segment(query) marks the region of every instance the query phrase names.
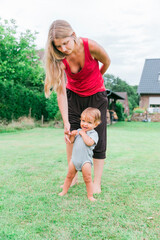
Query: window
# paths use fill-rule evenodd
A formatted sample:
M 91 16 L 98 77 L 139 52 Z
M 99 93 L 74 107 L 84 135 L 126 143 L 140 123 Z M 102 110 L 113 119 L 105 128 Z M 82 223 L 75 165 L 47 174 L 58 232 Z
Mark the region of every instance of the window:
M 156 96 L 158 97 L 149 97 L 149 104 L 150 106 L 153 105 L 151 106 L 156 105 L 160 105 L 160 97 Z
M 160 71 L 158 74 L 158 80 L 160 83 Z
M 158 105 L 152 104 L 151 103 L 150 107 L 155 108 L 160 108 L 160 103 L 159 105 L 157 104 Z

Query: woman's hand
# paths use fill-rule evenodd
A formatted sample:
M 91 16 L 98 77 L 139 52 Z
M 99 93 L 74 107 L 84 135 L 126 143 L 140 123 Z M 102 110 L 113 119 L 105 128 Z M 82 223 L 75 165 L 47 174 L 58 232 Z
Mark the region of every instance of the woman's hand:
M 71 133 L 72 136 L 76 136 L 78 133 L 78 131 L 77 130 L 73 130 Z
M 70 138 L 71 133 L 70 130 L 70 123 L 69 122 L 66 124 L 64 124 L 64 128 L 65 142 L 67 143 L 71 143 Z

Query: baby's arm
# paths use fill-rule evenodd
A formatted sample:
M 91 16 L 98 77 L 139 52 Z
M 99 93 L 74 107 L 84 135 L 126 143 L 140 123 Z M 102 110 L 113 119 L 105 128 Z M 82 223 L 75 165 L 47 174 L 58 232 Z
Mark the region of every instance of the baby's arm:
M 77 130 L 73 130 L 71 133 L 70 138 L 69 138 L 72 144 L 74 142 L 75 138 L 75 137 L 78 133 L 78 131 Z
M 95 143 L 93 139 L 88 136 L 85 131 L 81 130 L 79 133 L 82 137 L 84 142 L 87 146 L 91 146 Z

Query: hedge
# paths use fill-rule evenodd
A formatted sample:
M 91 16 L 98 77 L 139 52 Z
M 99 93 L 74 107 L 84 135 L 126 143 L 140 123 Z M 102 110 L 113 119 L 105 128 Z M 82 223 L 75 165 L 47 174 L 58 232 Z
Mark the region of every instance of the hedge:
M 50 100 L 46 99 L 43 92 L 39 92 L 34 90 L 31 90 L 21 85 L 16 85 L 15 86 L 13 82 L 4 81 L 0 81 L 0 119 L 5 119 L 9 121 L 13 119 L 17 119 L 22 116 L 29 116 L 31 112 L 31 117 L 35 118 L 36 120 L 40 120 L 42 115 L 44 116 L 44 120 L 47 120 L 54 119 L 54 117 L 58 111 L 58 107 L 57 100 L 55 92 Z M 52 113 L 51 115 L 49 111 L 52 107 Z

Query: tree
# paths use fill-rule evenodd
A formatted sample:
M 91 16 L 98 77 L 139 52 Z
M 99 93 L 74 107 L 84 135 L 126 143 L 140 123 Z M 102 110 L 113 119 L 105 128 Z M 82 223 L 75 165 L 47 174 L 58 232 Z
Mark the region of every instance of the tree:
M 31 89 L 38 90 L 43 90 L 44 70 L 40 62 L 34 42 L 36 38 L 36 31 L 33 35 L 29 29 L 24 33 L 20 33 L 19 38 L 17 32 L 17 27 L 14 20 L 9 21 L 5 20 L 4 23 L 0 22 L 0 80 L 5 81 L 13 81 L 14 84 L 21 84 L 26 87 Z
M 17 119 L 22 116 L 26 116 L 30 115 L 38 120 L 43 115 L 45 120 L 49 120 L 55 116 L 58 110 L 56 95 L 55 93 L 53 98 L 52 96 L 52 102 L 45 98 L 44 93 L 44 69 L 41 62 L 39 60 L 38 52 L 34 43 L 37 33 L 32 34 L 30 30 L 28 30 L 24 33 L 20 33 L 18 37 L 17 28 L 14 20 L 9 21 L 5 20 L 4 22 L 0 21 L 0 119 L 5 119 L 9 121 L 13 119 Z M 49 105 L 55 109 L 52 109 L 52 113 L 48 114 L 50 110 Z

